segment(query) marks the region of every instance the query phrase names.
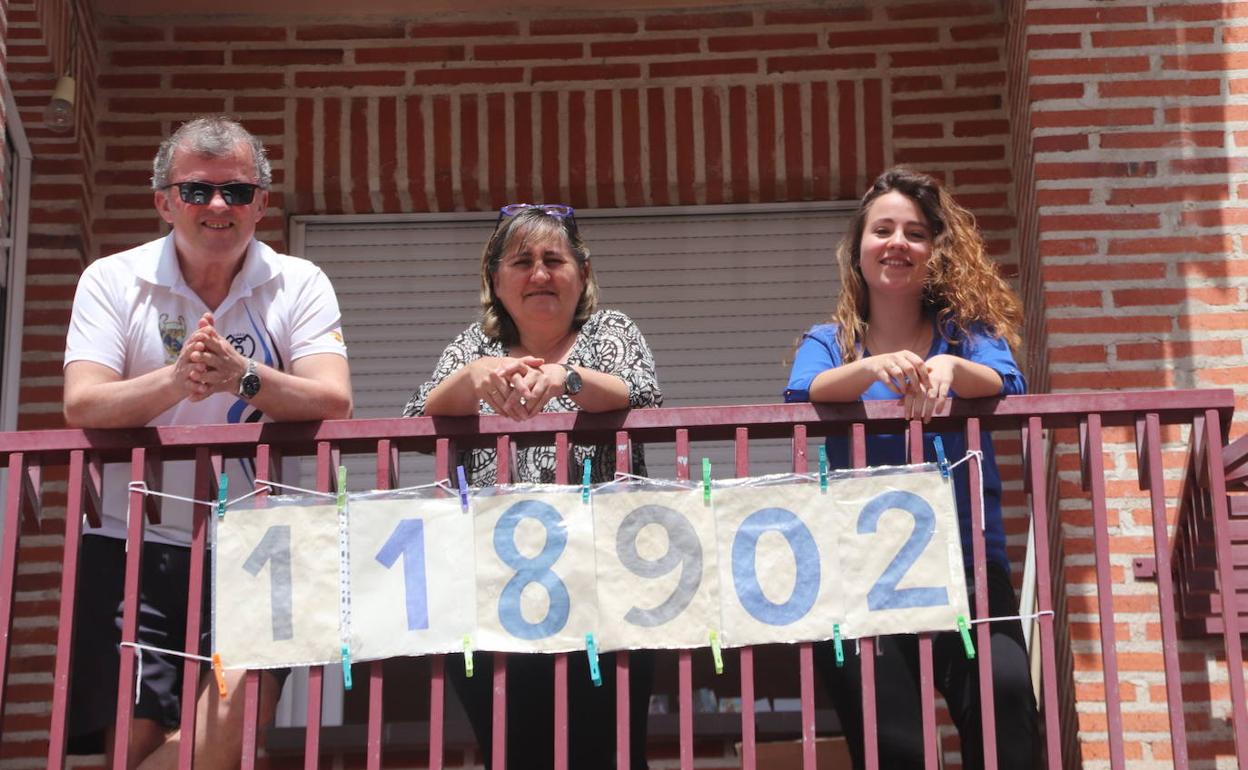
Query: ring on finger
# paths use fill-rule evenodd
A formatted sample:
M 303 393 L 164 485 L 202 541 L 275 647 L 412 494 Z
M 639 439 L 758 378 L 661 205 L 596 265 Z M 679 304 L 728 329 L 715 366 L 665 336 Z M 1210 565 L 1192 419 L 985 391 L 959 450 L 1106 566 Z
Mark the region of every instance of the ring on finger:
M 522 407 L 527 406 L 527 401 L 526 397 L 521 396 L 519 399 L 519 403 Z

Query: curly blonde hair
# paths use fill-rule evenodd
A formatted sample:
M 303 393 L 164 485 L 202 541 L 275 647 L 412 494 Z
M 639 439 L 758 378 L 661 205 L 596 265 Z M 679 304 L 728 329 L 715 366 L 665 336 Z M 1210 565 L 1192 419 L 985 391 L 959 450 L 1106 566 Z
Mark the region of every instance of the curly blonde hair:
M 1016 351 L 1021 342 L 1022 303 L 1004 280 L 987 254 L 973 215 L 959 204 L 930 176 L 899 167 L 882 173 L 864 196 L 848 231 L 838 246 L 837 256 L 842 287 L 836 308 L 831 318 L 838 326 L 838 340 L 846 363 L 858 359 L 868 326 L 869 296 L 861 268 L 861 242 L 870 207 L 880 196 L 896 191 L 913 200 L 927 220 L 932 237 L 932 253 L 923 292 L 924 311 L 934 318 L 941 333 L 953 345 L 958 340 L 948 338 L 947 330 L 950 325 L 965 337 L 973 325 L 981 326 L 992 336 L 1003 339 Z
M 573 215 L 559 217 L 545 212 L 539 207 L 532 207 L 512 216 L 501 218 L 482 254 L 480 298 L 482 310 L 481 325 L 486 338 L 499 340 L 507 348 L 519 343 L 519 333 L 515 323 L 494 291 L 493 279 L 501 264 L 503 256 L 513 249 L 518 250 L 528 243 L 542 242 L 552 238 L 565 239 L 576 262 L 584 271 L 584 286 L 572 322 L 571 330 L 579 330 L 597 309 L 599 288 L 590 260 L 590 251 L 581 238 Z

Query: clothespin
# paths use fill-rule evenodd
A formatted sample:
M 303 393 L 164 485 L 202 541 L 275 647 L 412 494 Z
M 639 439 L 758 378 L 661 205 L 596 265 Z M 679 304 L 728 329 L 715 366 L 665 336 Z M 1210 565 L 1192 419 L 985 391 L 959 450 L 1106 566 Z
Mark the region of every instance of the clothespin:
M 222 473 L 219 479 L 219 490 L 216 513 L 219 520 L 223 519 L 225 515 L 227 499 L 228 499 L 228 474 Z
M 703 468 L 703 487 L 704 503 L 709 504 L 711 497 L 711 461 L 704 457 L 702 466 Z
M 827 474 L 828 470 L 828 464 L 826 446 L 820 446 L 818 451 L 819 473 L 819 480 L 821 493 L 826 493 L 828 484 Z
M 218 690 L 219 696 L 223 699 L 228 697 L 228 691 L 222 662 L 219 653 L 212 653 L 212 667 Z
M 465 670 L 465 677 L 472 678 L 474 672 L 473 653 L 472 645 L 470 635 L 465 634 L 463 638 L 463 651 Z
M 718 675 L 723 675 L 723 662 L 722 651 L 719 638 L 719 635 L 717 631 L 712 630 L 709 635 L 712 654 L 714 662 L 715 673 Z
M 346 507 L 347 501 L 347 468 L 341 464 L 338 468 L 337 477 L 338 486 L 337 487 L 337 506 L 340 512 Z
M 835 657 L 835 662 L 837 667 L 843 667 L 844 663 L 844 652 L 842 639 L 839 624 L 833 624 L 833 637 Z
M 971 638 L 967 622 L 964 616 L 959 615 L 957 619 L 958 630 L 961 636 L 965 651 L 966 656 L 968 660 L 974 660 L 976 653 Z
M 949 479 L 950 467 L 945 452 L 942 439 L 940 435 L 934 435 L 933 442 L 942 479 Z
M 582 504 L 589 504 L 591 473 L 591 458 L 584 459 L 584 467 L 582 481 Z
M 345 690 L 352 690 L 351 662 L 350 659 L 349 646 L 344 643 L 341 647 L 341 659 L 343 672 L 344 686 Z
M 469 509 L 468 487 L 465 472 L 464 466 L 457 466 L 457 473 L 459 488 L 458 487 L 462 511 L 467 513 Z
M 594 687 L 602 687 L 602 680 L 599 664 L 599 657 L 594 637 L 592 633 L 586 633 L 586 645 L 590 677 Z

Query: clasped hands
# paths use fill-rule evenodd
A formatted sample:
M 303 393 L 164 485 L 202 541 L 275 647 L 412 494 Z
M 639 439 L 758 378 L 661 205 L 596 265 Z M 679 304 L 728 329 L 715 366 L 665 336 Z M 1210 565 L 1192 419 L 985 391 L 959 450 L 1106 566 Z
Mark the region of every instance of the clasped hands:
M 174 366 L 174 378 L 185 390 L 186 398 L 193 402 L 198 402 L 216 393 L 237 394 L 240 380 L 246 371 L 249 360 L 236 350 L 231 342 L 216 331 L 214 318 L 211 312 L 207 312 L 199 319 L 197 328 L 184 343 Z
M 934 413 L 943 409 L 948 399 L 958 361 L 958 357 L 945 354 L 935 356 L 925 361 L 912 351 L 904 350 L 895 352 L 871 356 L 864 360 L 876 378 L 900 396 L 907 419 L 922 419 L 924 423 L 929 422 Z
M 477 399 L 485 403 L 496 413 L 518 421 L 527 420 L 540 413 L 548 402 L 564 393 L 566 371 L 561 364 L 546 364 L 542 358 L 525 356 L 520 358 L 504 357 L 478 359 L 470 364 L 470 380 Z

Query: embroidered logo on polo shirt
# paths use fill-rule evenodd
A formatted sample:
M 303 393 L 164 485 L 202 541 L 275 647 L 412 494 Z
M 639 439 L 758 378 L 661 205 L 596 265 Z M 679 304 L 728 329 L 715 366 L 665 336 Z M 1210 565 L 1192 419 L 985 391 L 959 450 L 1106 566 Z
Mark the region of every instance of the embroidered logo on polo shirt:
M 256 350 L 256 342 L 252 335 L 247 333 L 241 334 L 228 334 L 226 338 L 236 351 L 245 357 L 250 358 L 254 357 Z
M 171 364 L 176 362 L 184 343 L 186 336 L 186 322 L 184 317 L 179 315 L 175 321 L 169 319 L 168 313 L 162 313 L 159 318 L 158 328 L 165 354 L 165 364 Z

